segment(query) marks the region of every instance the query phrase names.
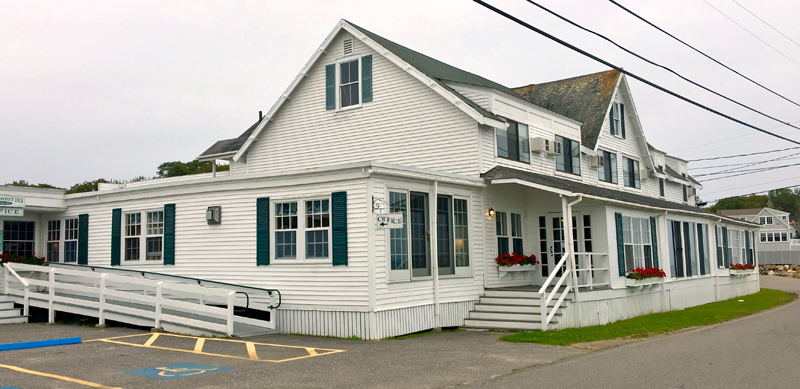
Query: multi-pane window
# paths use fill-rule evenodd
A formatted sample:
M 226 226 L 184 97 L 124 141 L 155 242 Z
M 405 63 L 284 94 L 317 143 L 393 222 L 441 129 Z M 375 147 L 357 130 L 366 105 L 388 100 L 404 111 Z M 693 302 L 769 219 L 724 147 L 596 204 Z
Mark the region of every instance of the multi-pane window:
M 765 224 L 769 225 L 773 224 L 773 217 L 770 216 L 764 217 L 763 216 L 759 218 L 759 220 L 761 225 L 765 225 Z
M 571 139 L 556 135 L 554 140 L 562 144 L 562 153 L 556 156 L 556 169 L 559 171 L 580 175 L 581 173 L 580 168 L 581 164 L 580 157 L 580 143 Z
M 340 71 L 339 75 L 340 79 L 339 87 L 340 97 L 340 107 L 342 108 L 360 104 L 359 87 L 359 59 L 347 62 L 344 62 L 339 65 Z
M 408 254 L 409 250 L 408 239 L 408 220 L 407 197 L 407 193 L 403 192 L 390 192 L 389 197 L 389 209 L 391 213 L 398 213 L 402 214 L 403 222 L 403 229 L 390 229 L 390 265 L 392 271 L 408 269 Z
M 767 216 L 766 219 L 766 224 L 770 225 L 773 224 L 773 218 L 771 216 Z
M 683 201 L 686 202 L 688 201 L 688 196 L 687 187 L 684 183 L 684 185 L 682 185 L 683 197 Z
M 285 202 L 283 203 L 275 203 L 274 210 L 275 208 L 275 259 L 295 259 L 297 256 L 297 233 L 298 227 L 297 202 Z
M 64 219 L 64 262 L 77 262 L 78 230 L 78 221 L 77 217 L 72 219 Z
M 623 122 L 624 108 L 622 103 L 614 102 L 611 109 L 611 113 L 610 131 L 612 135 L 618 136 L 622 136 L 622 133 L 624 124 Z
M 46 260 L 50 262 L 59 262 L 60 258 L 61 224 L 61 220 L 52 220 L 48 221 L 47 250 L 47 255 Z
M 622 217 L 622 223 L 626 272 L 642 267 L 646 268 L 653 267 L 650 225 L 650 219 L 630 217 Z
M 507 216 L 506 212 L 496 212 L 495 216 L 496 228 L 497 242 L 498 256 L 502 256 L 511 253 L 509 243 Z
M 306 258 L 328 258 L 329 254 L 329 234 L 330 222 L 329 199 L 313 200 L 306 201 L 306 222 L 305 226 L 306 248 Z
M 4 221 L 3 228 L 4 232 L 3 237 L 3 253 L 9 254 L 29 256 L 34 255 L 35 235 L 35 222 L 21 221 Z
M 625 157 L 623 157 L 623 177 L 624 185 L 628 187 L 641 188 L 641 185 L 639 173 L 639 161 Z
M 141 213 L 131 213 L 129 214 L 125 214 L 125 224 L 124 257 L 125 261 L 140 261 L 140 247 L 141 225 Z
M 699 264 L 700 271 L 700 275 L 706 275 L 711 273 L 711 269 L 709 253 L 708 240 L 708 225 L 704 224 L 697 224 L 697 245 Z
M 541 264 L 541 272 L 542 277 L 546 277 L 549 275 L 548 258 L 548 244 L 547 237 L 546 216 L 539 216 L 539 229 L 540 251 L 540 256 L 539 260 Z
M 729 228 L 728 229 L 728 254 L 731 264 L 739 264 L 744 263 L 743 259 L 744 259 L 745 250 L 744 239 L 741 231 Z
M 497 156 L 523 162 L 530 162 L 529 127 L 525 124 L 519 123 L 507 119 L 508 129 L 497 128 Z
M 602 157 L 603 161 L 604 161 L 603 166 L 598 169 L 598 180 L 617 184 L 618 180 L 617 163 L 617 158 L 616 154 L 607 151 L 599 150 L 598 152 L 598 156 Z
M 786 242 L 788 239 L 788 233 L 784 232 L 782 232 L 780 237 L 782 242 Z
M 151 261 L 158 261 L 162 260 L 163 246 L 164 218 L 164 211 L 157 211 L 155 212 L 147 212 L 147 225 L 146 248 L 146 260 Z
M 468 202 L 464 199 L 453 199 L 454 217 L 454 233 L 455 253 L 456 267 L 467 267 L 470 265 L 469 256 L 469 251 Z
M 520 255 L 524 255 L 522 232 L 522 218 L 520 214 L 512 213 L 510 215 L 512 244 L 512 248 L 513 252 Z
M 725 267 L 724 255 L 723 232 L 722 227 L 717 226 L 715 229 L 715 238 L 717 246 L 717 264 L 720 269 Z

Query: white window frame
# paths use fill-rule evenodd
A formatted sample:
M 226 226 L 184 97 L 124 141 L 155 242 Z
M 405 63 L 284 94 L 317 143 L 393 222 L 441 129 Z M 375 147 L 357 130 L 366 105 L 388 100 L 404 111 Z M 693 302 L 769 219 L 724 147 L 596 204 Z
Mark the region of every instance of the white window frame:
M 48 220 L 45 226 L 47 230 L 46 237 L 46 243 L 45 254 L 47 262 L 62 263 L 77 263 L 78 239 L 79 229 L 78 224 L 80 220 L 76 217 L 64 217 L 66 218 Z M 50 243 L 57 243 L 58 261 L 53 261 L 50 255 L 51 252 L 50 247 Z M 67 256 L 67 243 L 74 244 L 74 258 L 70 261 L 65 261 Z M 49 224 L 53 222 L 59 222 L 57 233 L 58 235 L 57 239 L 52 239 L 52 231 Z
M 641 162 L 639 159 L 631 157 L 626 155 L 622 155 L 623 171 L 622 169 L 623 181 L 623 187 L 628 188 L 637 189 L 641 189 L 642 181 L 640 175 L 640 170 Z M 634 182 L 633 186 L 630 186 L 628 180 L 625 179 L 625 171 L 629 169 L 628 165 L 626 160 L 631 160 L 635 162 L 634 165 L 633 172 L 629 172 L 629 176 L 632 174 L 634 178 Z M 636 182 L 639 182 L 639 187 L 636 187 Z
M 62 220 L 58 219 L 48 220 L 46 224 L 47 228 L 46 254 L 46 261 L 57 263 L 63 261 L 64 257 L 61 253 L 63 250 L 63 245 Z M 57 229 L 51 229 L 51 223 L 58 223 Z M 54 251 L 58 259 L 53 260 L 51 253 Z M 51 244 L 55 244 L 56 246 L 55 250 L 50 249 Z
M 780 236 L 781 238 L 781 242 L 786 242 L 788 239 L 788 233 L 786 232 L 781 232 Z
M 692 221 L 667 219 L 668 233 L 667 247 L 670 251 L 668 257 L 670 264 L 670 278 L 673 280 L 678 280 L 713 276 L 712 268 L 719 267 L 719 260 L 715 265 L 711 259 L 712 248 L 710 245 L 710 229 L 715 228 L 715 240 L 718 233 L 721 234 L 721 230 L 716 230 L 720 227 L 703 223 L 699 223 Z M 669 237 L 673 221 L 679 223 L 680 229 L 681 245 L 684 275 L 680 277 L 672 272 L 672 266 L 673 244 L 673 238 Z M 698 235 L 698 226 L 704 225 L 705 234 L 704 239 L 704 253 L 705 259 L 703 259 L 704 267 L 707 265 L 706 274 L 701 274 L 700 263 L 701 259 Z M 685 241 L 685 229 L 686 227 L 684 223 L 688 223 L 690 231 L 690 242 Z M 691 261 L 692 271 L 692 275 L 686 275 L 686 263 Z M 691 258 L 686 258 L 686 244 L 690 245 L 691 251 Z M 715 242 L 715 248 L 722 249 L 722 238 Z M 716 250 L 715 256 L 720 251 Z M 676 267 L 675 273 L 678 271 Z
M 353 54 L 339 59 L 335 63 L 335 84 L 336 106 L 337 111 L 344 111 L 362 107 L 363 103 L 363 89 L 362 82 L 363 84 L 362 69 L 362 61 L 361 56 Z M 354 104 L 344 107 L 341 106 L 341 64 L 354 61 L 358 61 L 358 69 L 359 99 L 358 104 Z
M 766 223 L 766 217 L 762 216 L 760 216 L 759 219 L 759 224 L 761 225 L 765 225 Z
M 122 211 L 121 224 L 120 264 L 124 266 L 127 265 L 139 265 L 144 264 L 159 265 L 163 264 L 164 242 L 164 235 L 163 233 L 165 225 L 164 220 L 164 208 L 155 208 L 151 209 L 132 211 Z M 161 254 L 157 260 L 148 260 L 147 238 L 157 238 L 161 237 Z M 161 223 L 161 234 L 156 233 L 149 234 L 148 227 L 148 213 L 162 213 Z M 126 260 L 126 245 L 128 239 L 134 239 L 138 237 L 139 243 L 139 259 Z M 139 214 L 139 235 L 128 235 L 127 222 L 129 215 L 136 215 Z
M 621 130 L 622 126 L 621 125 L 623 119 L 620 114 L 620 102 L 614 101 L 611 108 L 613 112 L 612 114 L 614 119 L 610 124 L 611 128 L 611 133 L 616 137 L 622 139 L 622 135 Z
M 499 152 L 498 131 L 505 131 L 506 147 L 508 147 L 508 128 L 501 129 L 493 126 L 494 134 L 494 145 L 495 157 L 510 161 L 527 165 L 531 165 L 533 163 L 532 152 L 530 148 L 531 134 L 530 130 L 531 125 L 514 119 L 506 118 L 506 124 L 509 121 L 514 122 L 517 126 L 517 143 L 522 145 L 522 149 L 518 151 L 518 156 L 521 157 L 524 153 L 527 157 L 527 162 L 521 159 L 513 159 L 508 156 L 500 156 Z M 523 143 L 519 139 L 519 134 L 524 132 L 526 139 Z M 520 126 L 525 126 L 525 130 L 521 132 L 520 130 Z M 508 155 L 510 150 L 505 150 Z
M 333 218 L 331 196 L 311 196 L 304 197 L 278 198 L 270 200 L 270 254 L 271 264 L 332 264 L 332 230 Z M 328 208 L 329 222 L 328 227 L 306 227 L 306 201 L 318 201 L 324 200 L 328 201 Z M 306 258 L 306 233 L 312 231 L 327 231 L 328 239 L 328 257 Z M 277 217 L 276 204 L 293 203 L 297 203 L 298 210 L 297 213 L 298 223 L 296 229 L 282 230 L 277 230 L 275 219 Z M 296 253 L 295 258 L 276 258 L 277 246 L 276 232 L 281 231 L 296 231 L 296 237 L 295 241 L 296 249 Z
M 773 217 L 771 216 L 767 216 L 766 219 L 766 224 L 768 225 L 772 225 L 773 223 Z
M 453 235 L 453 257 L 455 273 L 446 275 L 438 275 L 439 279 L 454 278 L 469 278 L 473 276 L 472 269 L 476 259 L 473 248 L 474 240 L 472 219 L 472 202 L 469 196 L 452 193 L 437 193 L 442 196 L 449 196 L 451 200 L 450 216 L 452 221 Z M 386 241 L 385 249 L 386 255 L 386 268 L 389 272 L 388 283 L 408 282 L 428 280 L 433 279 L 433 261 L 438 261 L 438 253 L 433 251 L 429 239 L 428 246 L 428 259 L 430 263 L 431 276 L 413 276 L 411 231 L 410 220 L 406 220 L 407 269 L 391 270 L 391 245 L 390 232 L 384 232 Z M 455 200 L 465 200 L 467 205 L 467 244 L 468 266 L 458 266 L 456 253 L 455 216 Z M 426 193 L 428 197 L 427 209 L 428 215 L 428 231 L 430 235 L 430 217 L 436 217 L 438 199 L 431 200 L 432 194 L 425 190 L 412 189 L 389 186 L 385 192 L 385 199 L 390 199 L 390 193 L 404 193 L 406 197 L 406 218 L 410 218 L 410 198 L 411 192 L 420 193 Z
M 626 273 L 637 268 L 642 268 L 646 267 L 645 260 L 645 255 L 644 246 L 650 246 L 650 260 L 652 264 L 654 255 L 652 245 L 652 235 L 650 219 L 649 218 L 622 216 L 623 238 L 623 247 L 632 246 L 632 250 L 634 258 L 632 260 L 634 268 L 628 269 L 627 259 L 627 248 L 624 247 L 626 268 Z M 634 220 L 638 220 L 639 228 L 636 232 L 633 228 Z
M 746 249 L 744 239 L 743 231 L 734 229 L 728 228 L 728 244 L 729 242 L 728 248 L 731 252 L 729 255 L 729 266 L 735 264 L 742 264 L 746 263 L 746 255 L 745 251 Z

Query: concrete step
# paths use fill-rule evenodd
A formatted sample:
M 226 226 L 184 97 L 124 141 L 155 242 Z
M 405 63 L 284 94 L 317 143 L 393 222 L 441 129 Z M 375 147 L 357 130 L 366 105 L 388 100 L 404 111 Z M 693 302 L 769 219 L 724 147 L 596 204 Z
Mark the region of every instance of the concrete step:
M 514 298 L 518 298 L 535 299 L 540 297 L 540 294 L 538 292 L 528 291 L 504 290 L 497 290 L 487 289 L 484 293 L 484 297 L 497 297 Z
M 480 304 L 495 305 L 507 305 L 530 306 L 540 306 L 541 300 L 540 298 L 529 299 L 527 298 L 494 297 L 481 297 L 479 302 Z M 557 301 L 557 297 L 554 297 L 548 304 L 548 306 L 554 306 Z M 569 299 L 569 296 L 566 298 Z
M 488 312 L 472 311 L 469 315 L 469 319 L 484 320 L 494 320 L 513 321 L 528 322 L 541 321 L 541 314 L 522 314 L 518 313 L 496 312 Z
M 17 317 L 21 315 L 22 311 L 22 309 L 14 308 L 2 308 L 4 309 L 0 309 L 0 318 L 2 318 Z
M 23 323 L 27 323 L 28 321 L 29 316 L 15 316 L 17 317 L 1 318 L 0 319 L 0 324 L 10 324 Z
M 474 311 L 483 312 L 497 312 L 506 313 L 529 314 L 541 314 L 541 306 L 506 305 L 484 304 L 476 304 L 474 307 Z M 558 308 L 557 314 L 560 314 L 563 308 Z M 552 306 L 548 312 L 552 310 Z
M 541 321 L 512 321 L 502 320 L 480 319 L 473 319 L 465 319 L 465 326 L 472 328 L 498 329 L 515 330 L 541 330 L 542 328 Z M 548 325 L 549 329 L 552 326 Z

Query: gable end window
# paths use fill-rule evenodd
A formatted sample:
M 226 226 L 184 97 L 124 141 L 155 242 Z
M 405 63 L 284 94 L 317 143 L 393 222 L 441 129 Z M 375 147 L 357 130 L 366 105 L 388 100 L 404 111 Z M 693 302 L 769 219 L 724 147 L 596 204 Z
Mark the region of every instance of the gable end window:
M 359 83 L 359 59 L 352 60 L 354 61 L 344 62 L 339 64 L 339 81 L 340 107 L 343 108 L 360 104 Z
M 625 187 L 641 188 L 641 184 L 639 174 L 639 161 L 635 160 L 625 157 L 623 157 L 623 179 Z
M 325 98 L 326 110 L 344 109 L 358 107 L 363 103 L 372 101 L 373 97 L 372 66 L 372 55 L 368 55 L 356 58 L 351 57 L 336 63 L 325 66 Z
M 530 154 L 529 129 L 527 125 L 506 119 L 509 128 L 504 129 L 496 128 L 497 150 L 497 156 L 500 157 L 527 163 L 530 163 Z
M 617 159 L 616 154 L 607 151 L 599 150 L 598 155 L 602 157 L 605 165 L 598 169 L 598 179 L 601 181 L 618 184 Z
M 614 102 L 612 105 L 609 115 L 610 123 L 610 131 L 612 135 L 625 139 L 626 135 L 624 117 L 625 116 L 624 109 L 624 103 Z
M 556 142 L 560 142 L 562 145 L 562 154 L 556 156 L 556 170 L 579 175 L 581 174 L 580 168 L 581 164 L 580 157 L 580 143 L 576 141 L 556 135 L 555 138 Z

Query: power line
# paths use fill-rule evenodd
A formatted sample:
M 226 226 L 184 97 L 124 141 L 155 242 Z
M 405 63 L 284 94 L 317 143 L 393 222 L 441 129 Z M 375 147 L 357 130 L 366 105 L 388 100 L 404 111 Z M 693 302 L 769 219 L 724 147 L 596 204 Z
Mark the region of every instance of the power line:
M 527 23 L 481 0 L 473 0 L 473 1 L 514 22 L 551 40 L 620 72 L 629 76 L 665 93 L 722 117 L 758 131 L 759 131 L 800 146 L 800 142 L 779 135 L 760 128 L 735 118 L 690 99 L 656 84 L 621 68 L 611 63 L 585 51 L 550 34 Z
M 773 30 L 787 39 L 799 47 L 800 47 L 800 44 L 793 40 L 789 37 L 781 32 L 771 25 L 764 20 L 759 17 L 741 4 L 735 0 L 732 0 L 733 2 L 743 9 L 749 13 L 757 19 L 769 27 Z
M 796 179 L 800 179 L 800 175 L 796 177 L 789 178 L 778 180 L 762 183 L 751 185 L 734 188 L 731 188 L 724 190 L 714 192 L 704 193 L 704 195 L 708 195 L 710 194 L 726 192 L 728 191 L 742 189 L 757 186 L 773 183 L 786 181 Z M 786 189 L 784 188 L 777 188 L 780 189 Z M 774 189 L 772 190 L 776 190 L 778 189 Z M 736 196 L 731 196 L 734 197 Z
M 800 157 L 790 158 L 786 158 L 793 155 L 797 155 L 798 154 L 793 154 L 788 156 L 770 160 L 759 162 L 754 163 L 748 162 L 732 164 L 724 165 L 711 166 L 699 167 L 693 167 L 689 169 L 694 170 L 699 170 L 706 169 L 719 168 L 737 166 L 744 167 L 751 166 L 755 164 L 765 163 L 770 162 L 777 160 L 791 160 L 800 159 Z M 741 166 L 745 164 L 747 166 Z
M 765 41 L 743 26 L 715 7 L 709 3 L 705 0 L 701 0 L 705 3 L 732 22 L 747 32 L 766 45 L 774 50 L 778 53 L 786 58 L 790 61 L 799 66 L 800 64 L 789 57 Z
M 722 171 L 712 173 L 717 174 L 729 172 L 735 172 L 739 170 L 737 169 L 742 169 L 748 167 L 762 164 L 777 161 L 784 161 L 788 159 L 798 159 L 796 158 L 789 158 L 795 156 L 800 155 L 800 153 L 795 153 L 787 155 L 768 160 L 753 162 L 747 162 L 738 165 L 746 165 L 733 168 Z M 710 175 L 710 173 L 705 175 Z
M 764 135 L 759 133 L 748 133 L 736 136 L 702 144 L 695 146 L 678 150 L 669 154 L 674 155 L 680 152 L 707 146 L 713 144 L 725 142 L 735 139 L 749 136 Z M 688 153 L 690 155 L 726 148 L 734 145 L 726 146 L 711 149 L 707 149 Z M 772 130 L 781 127 L 780 125 L 772 127 L 766 128 L 768 130 Z M 800 120 L 793 120 L 792 123 L 796 123 L 800 122 Z M 743 144 L 745 143 L 737 143 L 735 145 Z
M 688 160 L 688 162 L 692 162 L 703 161 L 723 159 L 740 157 L 765 154 L 784 151 L 792 150 L 796 149 L 800 149 L 800 147 L 793 147 L 784 149 L 776 150 L 772 150 L 768 151 L 758 152 L 743 154 L 728 156 L 723 156 L 708 158 L 698 159 L 692 160 Z
M 735 197 L 738 197 L 750 195 L 754 195 L 764 193 L 768 193 L 772 191 L 775 191 L 785 189 L 793 189 L 799 187 L 800 187 L 800 186 L 795 185 L 797 186 L 792 186 L 780 188 L 776 188 L 757 192 L 747 193 L 748 194 L 729 196 L 724 198 L 718 199 L 712 201 L 710 202 L 716 203 L 724 199 Z
M 718 177 L 704 180 L 702 180 L 703 183 L 717 180 L 742 176 L 767 171 L 785 168 L 789 167 L 800 166 L 800 164 L 791 164 L 789 165 L 785 165 L 773 167 L 754 169 L 748 171 L 736 172 L 727 176 L 722 177 Z
M 709 173 L 699 174 L 693 176 L 694 178 L 701 177 L 705 177 L 718 175 L 725 174 L 731 174 L 731 176 L 767 171 L 782 168 L 800 165 L 799 163 L 794 163 L 794 164 L 775 166 L 754 168 L 750 169 L 745 169 L 744 167 L 731 169 L 723 171 Z
M 527 0 L 530 4 L 534 5 L 556 17 L 582 30 L 590 33 L 610 43 L 629 54 L 634 56 L 652 65 L 663 69 L 673 74 L 683 80 L 691 84 L 715 95 L 744 108 L 785 125 L 800 130 L 800 127 L 795 126 L 788 122 L 776 118 L 717 92 L 705 86 L 682 75 L 670 68 L 655 62 L 640 55 L 615 42 L 611 39 L 597 32 L 582 26 L 559 14 L 539 4 L 532 0 Z
M 758 86 L 783 99 L 797 106 L 800 106 L 800 104 L 784 96 L 761 84 L 726 65 L 707 54 L 673 35 L 625 7 L 613 0 L 608 0 L 613 4 L 617 6 L 647 24 L 679 42 L 712 61 L 745 79 Z

